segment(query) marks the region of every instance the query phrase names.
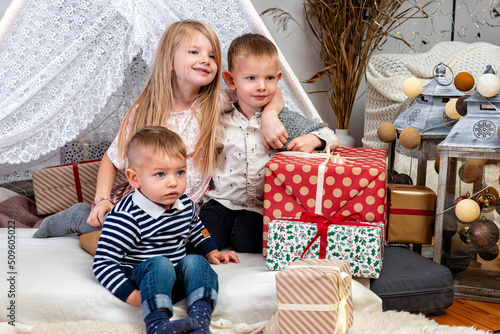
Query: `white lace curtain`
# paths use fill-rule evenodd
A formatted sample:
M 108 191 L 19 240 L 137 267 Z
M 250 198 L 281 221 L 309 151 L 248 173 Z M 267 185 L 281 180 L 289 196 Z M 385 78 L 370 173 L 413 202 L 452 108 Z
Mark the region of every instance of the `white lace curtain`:
M 226 51 L 232 39 L 245 32 L 260 32 L 272 38 L 249 0 L 202 0 L 198 1 L 182 0 L 45 0 L 14 0 L 0 24 L 0 183 L 31 178 L 31 171 L 59 163 L 59 150 L 66 142 L 74 140 L 91 141 L 111 141 L 116 134 L 125 112 L 142 89 L 152 64 L 157 43 L 165 28 L 174 21 L 190 18 L 203 20 L 213 28 L 219 37 L 223 54 L 223 67 L 226 67 Z M 319 118 L 318 114 L 283 57 L 281 55 L 280 66 L 285 78 L 280 83 L 286 105 L 311 117 Z

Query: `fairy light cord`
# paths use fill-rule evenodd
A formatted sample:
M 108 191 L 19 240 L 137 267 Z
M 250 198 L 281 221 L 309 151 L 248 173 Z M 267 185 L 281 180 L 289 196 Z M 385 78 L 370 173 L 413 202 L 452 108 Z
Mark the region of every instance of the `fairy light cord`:
M 489 100 L 488 98 L 483 96 L 484 99 L 494 108 L 495 108 L 496 111 L 500 112 L 500 109 L 494 104 L 490 101 Z
M 450 124 L 458 122 L 456 121 L 458 120 L 453 120 L 451 121 L 450 121 L 437 125 L 430 127 L 424 129 L 419 132 L 421 134 L 425 132 L 426 131 L 436 128 L 444 126 Z
M 488 188 L 497 182 L 498 182 L 498 180 L 494 180 L 489 184 L 485 186 L 485 187 L 473 194 L 466 198 L 469 199 L 475 196 Z M 436 213 L 436 216 L 442 214 L 443 214 L 448 211 L 454 208 L 455 208 L 458 203 L 456 203 L 440 212 Z
M 461 38 L 470 37 L 481 38 L 481 34 L 484 30 L 500 27 L 498 23 L 498 19 L 495 20 L 495 11 L 492 0 L 442 0 L 434 2 L 425 8 L 425 12 L 428 14 L 427 18 L 421 18 L 414 20 L 403 26 L 395 33 L 407 41 L 413 48 L 418 47 L 432 43 L 436 43 L 444 39 L 449 35 L 449 40 L 453 41 Z M 402 51 L 407 45 L 400 44 Z

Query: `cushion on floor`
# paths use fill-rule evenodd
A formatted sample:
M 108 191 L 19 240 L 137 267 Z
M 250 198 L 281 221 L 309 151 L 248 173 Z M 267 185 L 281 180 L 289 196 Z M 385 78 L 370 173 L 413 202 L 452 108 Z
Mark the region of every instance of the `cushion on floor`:
M 404 247 L 388 247 L 386 246 L 384 250 L 384 258 L 382 271 L 378 279 L 371 279 L 370 285 L 370 289 L 378 295 L 382 300 L 382 306 L 384 311 L 389 310 L 404 311 L 427 314 L 435 314 L 440 313 L 445 309 L 453 304 L 454 299 L 453 282 L 452 272 L 446 267 L 422 256 Z

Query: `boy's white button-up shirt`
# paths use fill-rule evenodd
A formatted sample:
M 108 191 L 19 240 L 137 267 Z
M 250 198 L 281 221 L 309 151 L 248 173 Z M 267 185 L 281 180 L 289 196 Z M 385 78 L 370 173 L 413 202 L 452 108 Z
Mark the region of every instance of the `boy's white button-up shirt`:
M 216 137 L 216 142 L 225 145 L 217 158 L 216 169 L 212 178 L 213 182 L 212 188 L 205 195 L 205 202 L 209 200 L 216 200 L 227 208 L 234 210 L 248 210 L 263 214 L 263 200 L 265 177 L 265 165 L 278 150 L 267 150 L 263 144 L 261 131 L 262 117 L 262 112 L 257 112 L 249 120 L 234 107 L 233 110 L 222 114 Z M 312 132 L 327 143 L 331 141 L 335 135 L 333 131 L 325 127 Z

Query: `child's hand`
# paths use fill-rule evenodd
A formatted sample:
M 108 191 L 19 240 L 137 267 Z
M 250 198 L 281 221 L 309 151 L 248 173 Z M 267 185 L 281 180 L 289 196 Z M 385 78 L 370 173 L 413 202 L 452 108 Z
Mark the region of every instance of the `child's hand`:
M 326 145 L 329 145 L 330 147 L 330 152 L 333 153 L 338 146 L 339 148 L 340 142 L 339 140 L 335 140 L 330 142 Z M 326 152 L 326 147 L 325 150 Z
M 140 290 L 135 289 L 137 290 L 132 291 L 132 293 L 127 297 L 126 302 L 133 305 L 137 306 L 141 306 L 141 301 Z
M 287 146 L 287 150 L 292 151 L 297 151 L 310 153 L 314 151 L 316 148 L 321 146 L 322 142 L 316 135 L 312 134 L 307 134 L 293 139 Z
M 262 115 L 262 123 L 261 127 L 263 143 L 268 150 L 273 149 L 281 149 L 287 141 L 288 135 L 283 125 L 277 116 L 273 111 L 264 111 Z
M 90 213 L 88 218 L 87 221 L 88 224 L 95 227 L 102 227 L 102 225 L 104 221 L 104 217 L 114 206 L 111 202 L 107 200 L 104 200 L 97 203 Z
M 237 255 L 234 251 L 225 252 L 217 251 L 219 250 L 214 250 L 212 251 L 206 255 L 206 257 L 209 262 L 209 263 L 219 265 L 222 261 L 222 263 L 226 264 L 231 261 L 236 263 L 240 263 L 239 259 Z

